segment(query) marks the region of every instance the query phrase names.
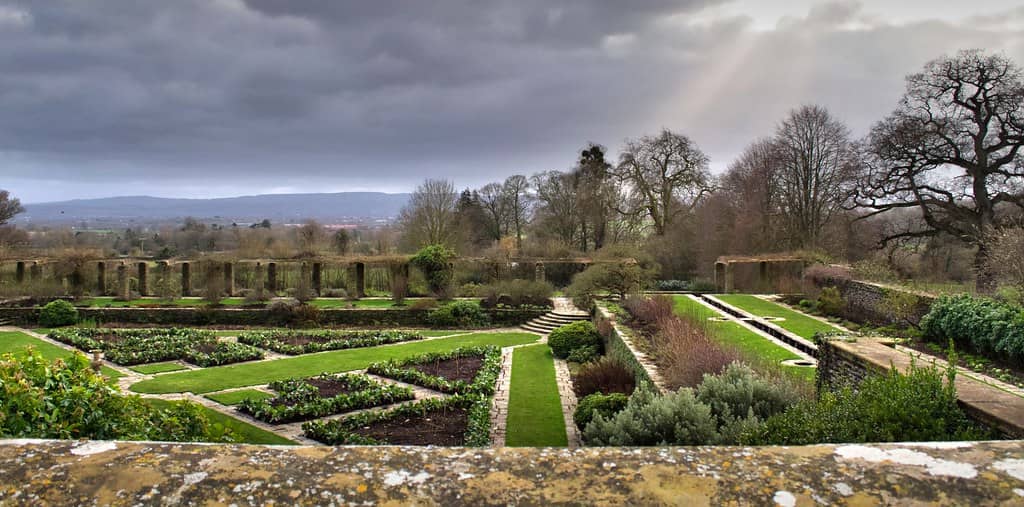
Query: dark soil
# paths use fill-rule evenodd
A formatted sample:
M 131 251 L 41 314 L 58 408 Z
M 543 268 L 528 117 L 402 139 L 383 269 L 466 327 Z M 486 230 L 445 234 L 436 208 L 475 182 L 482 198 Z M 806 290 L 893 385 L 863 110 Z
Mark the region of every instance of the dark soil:
M 411 365 L 411 368 L 415 369 L 425 374 L 433 376 L 441 377 L 450 381 L 464 381 L 468 383 L 472 382 L 483 365 L 483 358 L 478 356 L 455 358 L 429 363 Z
M 191 348 L 195 351 L 199 353 L 208 354 L 212 353 L 216 350 L 217 342 L 206 342 L 200 343 L 193 344 Z
M 426 415 L 407 418 L 398 418 L 387 421 L 381 421 L 362 428 L 354 429 L 354 433 L 394 445 L 418 445 L 459 446 L 464 444 L 464 435 L 468 425 L 468 410 L 461 408 L 456 408 L 447 410 L 439 410 Z
M 358 391 L 350 386 L 347 382 L 337 380 L 316 378 L 310 378 L 305 381 L 318 389 L 321 398 L 331 398 L 343 394 L 348 394 Z

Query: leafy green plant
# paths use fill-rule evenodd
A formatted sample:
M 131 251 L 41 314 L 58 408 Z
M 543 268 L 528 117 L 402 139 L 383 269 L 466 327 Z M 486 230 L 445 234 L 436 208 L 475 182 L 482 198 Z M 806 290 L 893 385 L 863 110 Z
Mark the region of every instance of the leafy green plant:
M 368 347 L 419 340 L 425 338 L 421 333 L 404 331 L 357 331 L 335 330 L 288 330 L 268 330 L 246 331 L 239 334 L 238 341 L 247 344 L 285 354 L 294 355 L 333 350 Z M 300 345 L 288 343 L 298 339 L 305 339 L 309 341 Z
M 41 326 L 50 328 L 71 325 L 75 324 L 78 319 L 78 311 L 71 303 L 65 300 L 56 300 L 48 303 L 40 310 L 39 317 L 39 322 Z
M 594 324 L 589 321 L 578 321 L 558 327 L 549 334 L 548 342 L 554 356 L 560 358 L 567 358 L 575 349 L 591 347 L 599 351 L 603 349 L 603 341 Z
M 715 442 L 717 436 L 715 420 L 710 408 L 697 400 L 691 389 L 681 389 L 675 393 L 659 396 L 645 383 L 630 397 L 624 409 L 607 418 L 597 413 L 583 431 L 583 439 L 589 445 L 614 446 L 693 445 L 704 445 Z
M 386 385 L 372 380 L 364 375 L 354 375 L 350 374 L 336 375 L 325 374 L 313 379 L 341 382 L 347 391 L 332 397 L 321 397 L 318 388 L 309 383 L 309 379 L 291 379 L 272 383 L 269 387 L 280 394 L 274 398 L 247 398 L 239 404 L 238 409 L 268 423 L 277 424 L 325 416 L 402 401 L 412 400 L 415 396 L 411 388 L 394 385 Z
M 493 395 L 496 381 L 501 367 L 501 349 L 491 346 L 489 347 L 465 347 L 446 352 L 424 354 L 410 357 L 403 360 L 374 363 L 367 368 L 368 373 L 424 387 L 446 393 Z M 483 363 L 471 382 L 460 380 L 452 380 L 424 373 L 412 367 L 413 366 L 471 357 L 480 357 Z
M 452 261 L 456 256 L 454 251 L 443 245 L 430 245 L 423 248 L 410 259 L 410 263 L 422 271 L 426 279 L 428 287 L 431 293 L 440 298 L 447 299 L 454 272 L 452 265 Z
M 427 319 L 432 326 L 441 327 L 476 328 L 485 327 L 491 322 L 489 316 L 476 301 L 459 300 L 448 303 L 433 311 L 428 314 Z
M 464 446 L 485 446 L 490 444 L 489 430 L 490 418 L 490 398 L 474 395 L 455 395 L 447 398 L 430 398 L 407 404 L 389 410 L 379 411 L 367 411 L 340 419 L 332 420 L 319 420 L 309 421 L 303 424 L 303 431 L 306 436 L 329 445 L 385 445 L 389 443 L 381 441 L 358 434 L 354 430 L 382 422 L 398 420 L 406 420 L 426 416 L 441 411 L 461 409 L 467 410 L 468 425 L 464 437 Z
M 617 413 L 625 408 L 629 398 L 626 394 L 618 393 L 606 394 L 598 392 L 587 395 L 580 400 L 573 416 L 574 423 L 581 431 L 589 424 L 596 414 L 600 414 L 602 417 L 607 418 Z
M 49 338 L 69 344 L 84 351 L 102 350 L 106 358 L 115 363 L 127 366 L 183 359 L 201 366 L 211 366 L 260 359 L 264 356 L 262 351 L 249 345 L 221 343 L 212 331 L 180 328 L 112 329 L 79 327 L 51 330 Z
M 920 326 L 925 338 L 929 340 L 944 343 L 948 340 L 952 340 L 958 345 L 982 354 L 1005 358 L 1018 363 L 1024 362 L 1024 309 L 1016 305 L 987 298 L 962 294 L 953 296 L 943 296 L 933 303 L 929 312 L 921 321 Z

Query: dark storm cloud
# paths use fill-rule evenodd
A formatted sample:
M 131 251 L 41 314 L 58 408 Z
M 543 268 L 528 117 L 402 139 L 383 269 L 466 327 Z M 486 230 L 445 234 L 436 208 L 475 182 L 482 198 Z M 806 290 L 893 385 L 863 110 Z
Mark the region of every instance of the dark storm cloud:
M 768 31 L 754 30 L 752 20 L 742 15 L 706 16 L 706 9 L 730 3 L 723 0 L 658 0 L 635 2 L 609 0 L 431 1 L 243 0 L 107 1 L 0 1 L 0 173 L 3 185 L 33 201 L 82 195 L 241 193 L 279 190 L 407 189 L 425 176 L 447 176 L 466 186 L 509 174 L 567 167 L 577 147 L 591 140 L 617 147 L 623 139 L 669 127 L 687 131 L 720 162 L 766 131 L 790 106 L 820 100 L 860 127 L 895 104 L 903 75 L 943 52 L 966 46 L 999 47 L 1021 55 L 1020 26 L 995 13 L 967 28 L 937 22 L 895 26 L 871 18 L 854 2 L 825 3 Z

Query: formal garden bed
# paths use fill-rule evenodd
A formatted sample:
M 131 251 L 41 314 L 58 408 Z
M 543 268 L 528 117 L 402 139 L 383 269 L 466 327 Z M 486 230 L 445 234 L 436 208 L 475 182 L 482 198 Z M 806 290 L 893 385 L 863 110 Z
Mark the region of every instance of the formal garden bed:
M 97 350 L 102 351 L 106 359 L 118 365 L 127 366 L 183 360 L 201 367 L 209 367 L 262 359 L 265 355 L 261 349 L 244 344 L 219 341 L 214 333 L 202 330 L 180 328 L 156 329 L 63 328 L 49 331 L 49 338 L 68 344 L 87 352 Z
M 489 396 L 494 394 L 495 381 L 501 369 L 501 352 L 498 347 L 479 347 L 461 348 L 446 352 L 431 353 L 407 358 L 402 360 L 374 363 L 367 368 L 368 373 L 423 387 L 448 394 L 479 394 Z
M 382 411 L 368 411 L 341 419 L 311 421 L 303 424 L 304 434 L 308 437 L 329 445 L 426 445 L 449 446 L 485 446 L 490 444 L 490 398 L 473 395 L 456 395 L 443 398 L 431 398 Z
M 311 419 L 415 399 L 414 391 L 408 387 L 378 382 L 365 375 L 351 374 L 323 374 L 315 377 L 296 378 L 270 383 L 268 387 L 278 394 L 274 398 L 252 397 L 242 400 L 238 406 L 239 410 L 267 423 L 278 424 Z
M 296 355 L 334 350 L 377 346 L 425 339 L 424 333 L 409 331 L 394 331 L 388 330 L 370 331 L 319 330 L 307 329 L 280 329 L 272 330 L 245 331 L 238 334 L 238 342 L 290 355 Z

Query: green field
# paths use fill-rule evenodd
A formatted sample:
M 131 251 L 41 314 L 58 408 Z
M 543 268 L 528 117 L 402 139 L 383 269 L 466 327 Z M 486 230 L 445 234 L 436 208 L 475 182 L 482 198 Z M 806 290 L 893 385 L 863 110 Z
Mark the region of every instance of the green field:
M 816 332 L 834 332 L 839 330 L 833 326 L 773 302 L 751 295 L 716 295 L 715 297 L 731 305 L 746 311 L 758 317 L 778 317 L 785 319 L 772 323 L 807 340 L 812 340 Z
M 374 362 L 402 358 L 422 353 L 448 351 L 459 347 L 493 345 L 503 347 L 534 342 L 539 339 L 536 334 L 514 333 L 475 333 L 447 338 L 382 346 L 332 351 L 305 355 L 270 361 L 264 361 L 208 368 L 168 374 L 134 384 L 130 389 L 143 393 L 164 393 L 191 392 L 199 394 L 239 387 L 264 384 L 293 377 L 306 376 L 355 370 L 363 368 Z
M 184 370 L 188 368 L 177 362 L 170 361 L 166 362 L 142 364 L 129 367 L 129 369 L 142 374 L 154 374 L 161 373 Z
M 0 354 L 7 353 L 12 353 L 17 357 L 24 356 L 27 348 L 32 347 L 44 357 L 49 360 L 68 357 L 75 353 L 83 353 L 62 348 L 21 332 L 0 332 Z M 102 374 L 114 380 L 121 377 L 123 375 L 116 370 L 103 366 L 101 370 Z
M 726 345 L 736 348 L 743 356 L 775 364 L 788 360 L 801 359 L 800 356 L 783 347 L 735 322 L 719 322 L 707 320 L 711 317 L 721 317 L 718 312 L 697 301 L 685 295 L 673 296 L 675 312 L 680 315 L 694 318 L 706 324 L 717 340 Z M 782 367 L 784 371 L 798 378 L 814 380 L 814 369 L 807 367 Z
M 295 442 L 242 421 L 206 407 L 200 406 L 211 423 L 221 425 L 230 430 L 242 443 L 280 445 L 295 445 Z M 166 400 L 146 398 L 147 402 L 154 407 L 163 408 L 171 403 Z
M 553 358 L 549 346 L 542 344 L 514 349 L 509 398 L 506 440 L 507 446 L 531 446 L 536 447 L 567 446 L 567 438 L 556 379 Z
M 239 404 L 245 399 L 249 398 L 260 399 L 267 399 L 275 396 L 267 392 L 254 389 L 240 389 L 242 390 L 230 391 L 225 393 L 209 394 L 204 397 L 221 404 L 230 406 Z

